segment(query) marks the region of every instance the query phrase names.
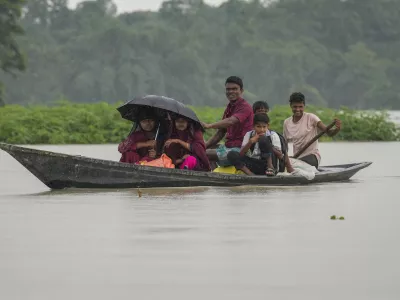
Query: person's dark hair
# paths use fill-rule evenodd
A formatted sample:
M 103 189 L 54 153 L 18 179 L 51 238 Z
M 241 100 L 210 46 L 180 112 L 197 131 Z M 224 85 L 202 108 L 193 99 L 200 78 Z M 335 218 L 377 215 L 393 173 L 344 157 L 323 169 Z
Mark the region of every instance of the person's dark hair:
M 171 119 L 173 122 L 173 126 L 175 126 L 175 120 L 179 119 L 180 118 L 186 119 L 186 120 L 189 124 L 188 123 L 188 128 L 191 128 L 194 129 L 190 131 L 197 130 L 201 130 L 204 134 L 205 130 L 201 125 L 199 122 L 196 122 L 189 118 L 176 113 L 170 113 Z
M 240 86 L 240 89 L 243 89 L 243 83 L 242 79 L 236 76 L 231 76 L 227 78 L 225 84 L 230 83 L 236 84 Z
M 258 101 L 253 104 L 253 112 L 255 113 L 258 109 L 262 109 L 263 108 L 267 110 L 269 110 L 269 106 L 267 102 L 265 101 Z
M 139 122 L 146 119 L 152 119 L 156 121 L 157 120 L 157 116 L 155 110 L 151 108 L 146 107 L 146 108 L 141 109 L 138 113 L 137 118 L 138 122 Z
M 289 100 L 290 104 L 295 103 L 301 103 L 305 104 L 305 98 L 304 94 L 303 94 L 299 92 L 295 92 L 291 94 Z
M 270 120 L 267 114 L 263 113 L 258 113 L 254 115 L 253 120 L 253 125 L 256 125 L 258 123 L 264 123 L 269 124 Z
M 189 118 L 179 114 L 175 113 L 169 113 L 172 120 L 174 120 L 174 121 L 180 118 L 182 118 L 188 121 L 189 122 L 192 120 L 190 119 Z

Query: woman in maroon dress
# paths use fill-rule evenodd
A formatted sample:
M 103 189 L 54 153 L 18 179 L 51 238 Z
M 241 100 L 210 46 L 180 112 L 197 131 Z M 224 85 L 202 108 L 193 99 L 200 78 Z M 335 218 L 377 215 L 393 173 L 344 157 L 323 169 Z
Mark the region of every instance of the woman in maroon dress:
M 200 126 L 201 125 L 193 122 L 193 121 L 178 115 L 173 116 L 173 128 L 169 139 L 165 143 L 165 148 L 164 153 L 172 159 L 177 168 L 201 171 L 211 171 L 210 163 L 206 153 L 206 148 L 203 136 L 203 131 Z
M 118 147 L 118 151 L 122 154 L 120 161 L 121 162 L 129 163 L 134 164 L 140 161 L 150 161 L 157 158 L 157 147 L 156 134 L 159 124 L 157 124 L 157 117 L 152 109 L 143 109 L 139 114 L 137 121 L 137 126 L 133 133 L 130 134 L 124 141 L 120 143 Z

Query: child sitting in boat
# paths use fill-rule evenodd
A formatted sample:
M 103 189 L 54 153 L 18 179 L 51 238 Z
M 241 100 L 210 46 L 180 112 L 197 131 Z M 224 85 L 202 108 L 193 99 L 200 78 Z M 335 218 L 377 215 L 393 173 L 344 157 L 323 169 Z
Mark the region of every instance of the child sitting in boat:
M 277 133 L 269 130 L 269 123 L 270 121 L 268 115 L 262 113 L 254 114 L 253 123 L 253 130 L 246 133 L 243 140 L 240 152 L 241 153 L 230 151 L 227 157 L 230 163 L 235 166 L 236 169 L 242 171 L 248 175 L 260 175 L 275 176 L 276 172 L 272 162 L 272 156 L 274 152 L 282 155 L 280 138 Z
M 200 125 L 180 115 L 172 115 L 173 122 L 173 126 L 170 138 L 166 141 L 164 146 L 165 148 L 164 153 L 171 158 L 176 167 L 182 169 L 186 169 L 200 171 L 211 171 L 210 163 L 206 153 L 206 148 L 203 136 L 203 131 Z
M 159 124 L 157 124 L 158 119 L 153 109 L 144 109 L 140 111 L 138 116 L 135 130 L 129 135 L 127 139 L 120 143 L 118 147 L 118 151 L 122 154 L 120 161 L 121 162 L 129 163 L 134 164 L 140 161 L 150 161 L 157 158 L 157 146 L 156 135 Z
M 286 140 L 283 136 L 279 136 L 281 137 L 282 141 L 286 146 L 282 149 L 279 151 L 273 148 L 273 150 L 275 157 L 278 161 L 279 166 L 278 171 L 282 171 L 282 172 L 286 169 L 287 173 L 292 173 L 294 170 L 288 155 L 288 144 Z M 253 112 L 254 114 L 261 113 L 268 114 L 269 110 L 269 106 L 267 102 L 265 101 L 258 101 L 253 104 Z

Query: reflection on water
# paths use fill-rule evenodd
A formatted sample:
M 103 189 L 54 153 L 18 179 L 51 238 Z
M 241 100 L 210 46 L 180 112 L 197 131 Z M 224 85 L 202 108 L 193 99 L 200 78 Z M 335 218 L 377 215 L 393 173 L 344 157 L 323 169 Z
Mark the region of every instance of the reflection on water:
M 81 189 L 75 188 L 60 190 L 48 190 L 43 192 L 27 194 L 20 194 L 14 195 L 19 197 L 44 196 L 71 195 L 72 194 L 86 195 L 95 194 L 114 194 L 119 195 L 126 194 L 134 196 L 136 195 L 139 197 L 146 195 L 154 196 L 159 195 L 163 196 L 184 194 L 199 193 L 209 189 L 209 187 L 177 187 L 175 188 L 143 188 L 123 189 L 119 190 L 113 189 Z
M 397 300 L 400 290 L 397 280 L 400 276 L 399 265 L 400 242 L 396 237 L 400 222 L 397 216 L 400 206 L 396 188 L 399 183 L 399 162 L 392 159 L 400 152 L 400 143 L 326 143 L 321 145 L 324 165 L 368 161 L 375 162 L 369 167 L 361 171 L 350 182 L 288 187 L 231 187 L 227 188 L 201 187 L 159 189 L 77 190 L 49 191 L 44 185 L 7 155 L 0 151 L 0 299 L 56 300 L 85 299 L 230 299 L 328 299 Z M 50 146 L 45 148 L 72 154 L 95 155 L 100 158 L 118 160 L 115 145 L 100 146 Z M 344 216 L 346 220 L 330 220 L 331 215 Z

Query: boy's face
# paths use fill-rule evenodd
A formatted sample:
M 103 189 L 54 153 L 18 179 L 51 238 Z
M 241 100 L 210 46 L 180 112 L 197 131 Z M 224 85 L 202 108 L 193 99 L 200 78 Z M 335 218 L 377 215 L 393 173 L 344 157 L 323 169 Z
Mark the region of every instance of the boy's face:
M 253 113 L 257 114 L 258 113 L 262 113 L 267 114 L 269 111 L 269 109 L 263 108 L 259 108 Z
M 305 106 L 303 102 L 294 102 L 290 105 L 294 116 L 299 117 L 301 117 L 302 116 L 304 112 Z
M 260 122 L 256 122 L 258 123 L 254 124 L 254 129 L 256 133 L 256 134 L 260 135 L 264 135 L 268 129 L 269 128 L 269 124 L 268 123 Z

